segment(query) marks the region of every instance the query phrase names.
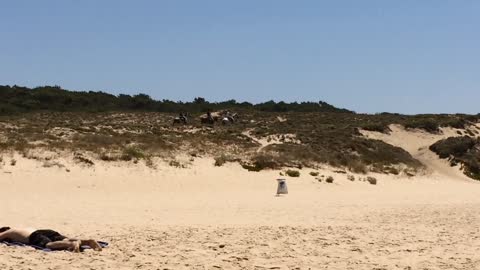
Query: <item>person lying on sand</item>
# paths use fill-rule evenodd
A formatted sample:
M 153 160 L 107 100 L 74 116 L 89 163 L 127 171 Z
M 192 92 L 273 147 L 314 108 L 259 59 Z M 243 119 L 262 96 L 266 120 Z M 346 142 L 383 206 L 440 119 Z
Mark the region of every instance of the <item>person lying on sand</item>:
M 8 227 L 0 228 L 0 241 L 15 242 L 37 246 L 54 250 L 66 250 L 74 252 L 80 252 L 80 246 L 88 246 L 97 251 L 101 251 L 102 249 L 98 242 L 94 240 L 79 240 L 66 237 L 55 231 L 47 229 L 43 230 L 27 229 L 17 229 Z

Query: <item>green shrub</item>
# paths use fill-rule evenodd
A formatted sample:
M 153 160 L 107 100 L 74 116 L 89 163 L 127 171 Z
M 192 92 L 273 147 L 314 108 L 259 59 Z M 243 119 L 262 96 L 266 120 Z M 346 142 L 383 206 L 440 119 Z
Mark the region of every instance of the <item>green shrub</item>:
M 369 176 L 366 180 L 372 185 L 376 185 L 377 183 L 377 179 L 374 177 Z
M 475 133 L 471 130 L 470 129 L 466 129 L 465 131 L 469 136 L 474 137 L 475 137 Z
M 123 149 L 123 152 L 121 156 L 121 159 L 125 161 L 129 161 L 133 159 L 140 159 L 145 158 L 145 155 L 141 149 L 134 147 L 127 147 Z
M 240 159 L 236 158 L 234 158 L 231 156 L 225 154 L 221 154 L 223 155 L 214 158 L 215 161 L 214 166 L 223 166 L 225 163 L 229 162 L 233 162 L 240 161 Z
M 433 133 L 439 133 L 440 131 L 440 127 L 439 123 L 433 120 L 429 119 L 423 119 L 421 120 L 415 120 L 411 122 L 406 123 L 405 126 L 408 129 L 422 129 L 428 132 Z
M 300 172 L 296 170 L 289 170 L 291 169 L 288 170 L 284 173 L 287 173 L 285 174 L 291 177 L 298 177 L 300 176 Z
M 266 169 L 277 169 L 281 167 L 281 164 L 276 157 L 266 154 L 262 154 L 255 156 L 253 159 L 253 164 L 258 170 L 258 171 Z
M 462 137 L 450 137 L 446 139 L 438 141 L 429 147 L 430 150 L 438 154 L 440 158 L 445 159 L 451 156 L 458 157 L 465 155 L 468 151 L 474 147 L 477 142 L 477 140 L 468 136 L 464 136 Z
M 388 125 L 380 123 L 374 123 L 370 124 L 367 124 L 362 127 L 364 130 L 376 132 L 385 133 L 390 133 L 391 131 L 391 130 L 388 126 Z
M 400 173 L 398 169 L 394 167 L 391 167 L 387 166 L 385 167 L 384 167 L 382 172 L 388 174 L 399 175 Z

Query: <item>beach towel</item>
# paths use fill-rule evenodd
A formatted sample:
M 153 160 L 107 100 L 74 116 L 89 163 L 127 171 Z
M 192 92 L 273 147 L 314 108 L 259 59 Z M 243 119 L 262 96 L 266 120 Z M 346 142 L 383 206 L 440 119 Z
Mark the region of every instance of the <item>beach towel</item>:
M 27 244 L 25 244 L 17 242 L 13 242 L 1 241 L 0 243 L 9 246 L 31 247 L 39 250 L 41 250 L 47 252 L 52 252 L 53 250 L 47 248 L 43 248 L 38 246 Z M 106 242 L 98 241 L 99 245 L 103 248 L 109 247 L 107 246 L 110 245 Z M 81 249 L 81 251 L 88 249 L 92 249 L 88 246 L 82 246 Z

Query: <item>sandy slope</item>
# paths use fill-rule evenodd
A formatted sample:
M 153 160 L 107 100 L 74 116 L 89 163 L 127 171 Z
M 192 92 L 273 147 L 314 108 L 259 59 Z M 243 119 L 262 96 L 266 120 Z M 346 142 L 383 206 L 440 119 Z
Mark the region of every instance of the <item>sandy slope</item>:
M 382 140 L 392 145 L 400 147 L 409 152 L 412 156 L 420 161 L 427 166 L 427 173 L 432 177 L 436 178 L 459 179 L 467 181 L 472 181 L 462 173 L 458 167 L 451 168 L 448 161 L 439 159 L 436 154 L 429 150 L 429 146 L 440 140 L 450 137 L 460 136 L 457 132 L 457 130 L 452 128 L 442 128 L 440 134 L 433 134 L 418 130 L 406 130 L 402 126 L 396 125 L 390 125 L 391 132 L 390 134 L 386 134 L 375 132 L 361 131 L 367 138 Z
M 23 248 L 0 246 L 0 269 L 480 269 L 480 183 L 465 179 L 462 174 L 420 149 L 434 138 L 397 129 L 391 135 L 379 138 L 404 147 L 418 157 L 442 169 L 420 177 L 408 178 L 378 175 L 379 183 L 375 186 L 359 181 L 347 181 L 346 175 L 332 173 L 326 169 L 320 173 L 336 177 L 333 184 L 319 183 L 303 169 L 301 178 L 288 178 L 289 196 L 275 197 L 277 172 L 247 172 L 234 163 L 214 168 L 212 159 L 197 159 L 190 168 L 180 169 L 161 164 L 155 171 L 141 164 L 137 165 L 122 163 L 114 165 L 98 161 L 92 169 L 62 161 L 70 171 L 63 168 L 44 168 L 41 163 L 16 156 L 17 164 L 11 167 L 8 162 L 0 169 L 1 205 L 0 225 L 53 228 L 75 237 L 93 237 L 110 242 L 112 246 L 99 253 L 89 252 L 74 254 L 65 252 L 45 253 Z

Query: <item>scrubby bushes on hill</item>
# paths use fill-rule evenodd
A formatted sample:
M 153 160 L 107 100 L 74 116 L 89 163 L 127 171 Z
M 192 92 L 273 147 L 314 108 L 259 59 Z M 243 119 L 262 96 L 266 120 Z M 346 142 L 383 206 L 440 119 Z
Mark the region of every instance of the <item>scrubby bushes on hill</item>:
M 452 166 L 459 164 L 461 164 L 463 168 L 465 174 L 471 178 L 475 179 L 480 180 L 480 140 L 472 137 L 465 136 L 463 137 L 451 137 L 437 142 L 431 146 L 430 145 L 430 150 L 438 154 L 440 158 L 449 159 Z
M 303 144 L 286 144 L 270 145 L 264 149 L 278 154 L 277 163 L 286 162 L 285 166 L 296 167 L 295 160 L 307 167 L 316 163 L 326 163 L 335 167 L 343 167 L 357 173 L 365 173 L 371 170 L 381 172 L 396 164 L 404 164 L 411 168 L 420 169 L 423 165 L 402 148 L 396 147 L 379 140 L 372 140 L 361 136 L 356 127 L 364 123 L 368 116 L 362 115 L 351 115 L 340 113 L 307 113 L 299 114 L 287 113 L 285 118 L 293 120 L 282 122 L 270 120 L 268 125 L 257 125 L 255 135 L 262 137 L 277 134 L 293 134 Z M 256 114 L 253 118 L 258 119 L 268 117 Z
M 410 129 L 422 129 L 428 132 L 432 133 L 436 133 L 440 132 L 440 126 L 438 122 L 430 119 L 413 119 L 415 120 L 405 123 L 405 128 Z
M 457 157 L 462 156 L 469 152 L 478 142 L 478 140 L 474 138 L 467 136 L 461 137 L 452 137 L 439 141 L 434 144 L 430 146 L 430 150 L 438 154 L 440 158 L 444 158 L 443 159 L 451 157 Z
M 290 169 L 286 171 L 285 174 L 291 177 L 300 177 L 300 172 L 296 170 L 292 170 Z
M 20 151 L 39 146 L 30 142 L 41 142 L 42 146 L 51 149 L 87 151 L 97 153 L 103 160 L 108 161 L 122 156 L 127 160 L 159 156 L 165 157 L 183 151 L 192 151 L 217 157 L 216 163 L 219 167 L 226 162 L 240 162 L 244 168 L 254 171 L 269 169 L 313 167 L 321 163 L 343 168 L 358 173 L 377 172 L 399 174 L 397 169 L 405 166 L 392 166 L 403 164 L 414 171 L 423 165 L 404 150 L 381 141 L 368 139 L 359 132 L 361 128 L 381 132 L 388 132 L 390 124 L 399 124 L 412 128 L 421 128 L 431 132 L 438 132 L 439 127 L 449 126 L 458 128 L 466 127 L 479 119 L 479 115 L 421 115 L 409 116 L 385 113 L 373 115 L 357 114 L 321 102 L 289 103 L 271 101 L 259 104 L 239 103 L 233 100 L 213 104 L 199 97 L 192 102 L 155 101 L 145 94 L 116 96 L 100 92 L 70 92 L 57 87 L 41 87 L 33 89 L 19 87 L 0 86 L 0 115 L 0 124 L 5 124 L 0 131 L 0 150 L 15 150 Z M 217 125 L 206 127 L 200 123 L 198 116 L 207 109 L 214 110 L 228 109 L 239 113 L 240 118 L 234 125 L 224 126 Z M 171 127 L 172 115 L 182 111 L 192 113 L 188 126 Z M 288 137 L 293 139 L 280 141 L 264 147 L 246 133 L 259 139 Z M 134 151 L 127 146 L 134 146 L 140 151 Z M 115 157 L 104 153 L 118 153 Z
M 439 133 L 441 127 L 450 127 L 460 129 L 464 129 L 473 123 L 477 123 L 480 119 L 480 115 L 450 114 L 440 114 L 434 115 L 430 114 L 414 115 L 409 116 L 397 114 L 383 113 L 382 114 L 370 115 L 357 115 L 359 122 L 359 127 L 365 130 L 384 133 L 388 133 L 391 131 L 388 125 L 395 124 L 403 125 L 406 129 L 420 129 L 432 133 Z

